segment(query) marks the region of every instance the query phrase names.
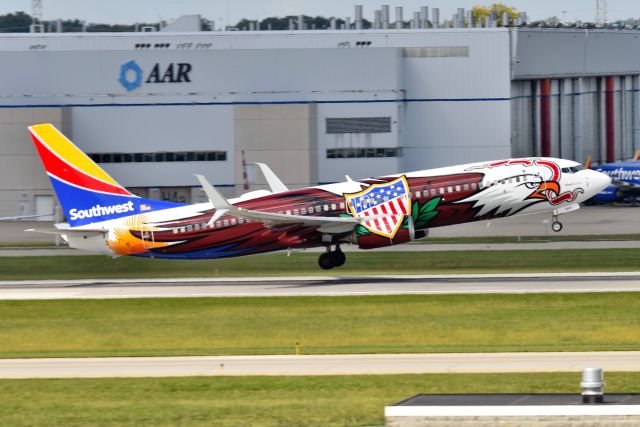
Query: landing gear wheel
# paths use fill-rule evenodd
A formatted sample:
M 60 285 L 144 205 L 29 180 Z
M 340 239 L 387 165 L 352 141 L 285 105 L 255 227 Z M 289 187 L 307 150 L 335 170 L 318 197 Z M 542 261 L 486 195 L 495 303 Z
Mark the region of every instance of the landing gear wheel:
M 563 227 L 562 223 L 558 222 L 559 221 L 554 221 L 551 225 L 551 229 L 555 232 L 559 232 L 561 231 Z
M 328 252 L 326 253 L 321 254 L 318 260 L 318 264 L 322 269 L 327 270 L 332 269 L 334 266 L 333 258 L 332 257 L 332 253 Z
M 341 250 L 337 249 L 336 251 L 330 252 L 334 268 L 335 267 L 339 267 L 343 265 L 346 261 L 346 256 Z

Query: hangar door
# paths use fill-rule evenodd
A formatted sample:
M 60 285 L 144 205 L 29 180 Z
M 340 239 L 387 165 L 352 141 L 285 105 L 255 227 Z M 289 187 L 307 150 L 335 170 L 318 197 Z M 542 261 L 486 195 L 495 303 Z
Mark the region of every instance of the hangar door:
M 47 195 L 35 195 L 35 214 L 39 216 L 35 218 L 38 221 L 54 221 L 54 217 L 53 215 L 54 209 L 54 205 L 53 196 Z

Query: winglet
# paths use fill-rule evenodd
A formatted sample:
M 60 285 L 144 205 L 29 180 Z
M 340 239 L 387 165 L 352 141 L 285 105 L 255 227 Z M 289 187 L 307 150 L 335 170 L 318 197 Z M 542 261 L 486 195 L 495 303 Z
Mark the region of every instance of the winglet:
M 196 177 L 199 181 L 202 186 L 205 193 L 216 210 L 222 210 L 220 209 L 229 210 L 232 206 L 228 202 L 208 181 L 203 175 L 195 174 Z
M 635 153 L 633 159 L 635 161 L 636 161 L 640 160 L 640 149 L 638 149 Z
M 255 163 L 260 168 L 262 173 L 266 180 L 273 194 L 274 193 L 279 193 L 288 191 L 288 188 L 286 186 L 269 167 L 269 166 L 263 163 Z
M 212 204 L 216 211 L 209 221 L 208 225 L 212 224 L 230 210 L 234 208 L 208 181 L 203 175 L 195 174 L 207 196 Z
M 592 157 L 593 156 L 588 156 L 586 159 L 585 164 L 585 168 L 587 169 L 591 169 Z

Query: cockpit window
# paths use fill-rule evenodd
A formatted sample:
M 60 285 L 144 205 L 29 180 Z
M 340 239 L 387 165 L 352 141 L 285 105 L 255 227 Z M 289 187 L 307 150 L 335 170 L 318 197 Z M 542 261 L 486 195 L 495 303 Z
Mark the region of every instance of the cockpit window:
M 577 165 L 577 166 L 566 167 L 561 169 L 563 173 L 572 174 L 578 172 L 582 170 L 585 170 L 585 167 L 581 165 Z

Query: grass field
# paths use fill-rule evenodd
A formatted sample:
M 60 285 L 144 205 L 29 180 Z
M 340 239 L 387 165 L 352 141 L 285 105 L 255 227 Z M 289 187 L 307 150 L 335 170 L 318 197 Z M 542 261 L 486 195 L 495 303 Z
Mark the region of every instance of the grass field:
M 16 427 L 137 426 L 257 426 L 368 426 L 384 424 L 383 407 L 419 393 L 534 393 L 550 392 L 579 393 L 580 373 L 537 373 L 533 374 L 468 374 L 308 377 L 222 377 L 119 379 L 37 380 L 0 380 L 0 425 Z M 606 392 L 640 392 L 640 373 L 606 373 Z
M 352 297 L 190 298 L 162 299 L 62 300 L 0 301 L 0 358 L 43 357 L 293 354 L 296 341 L 300 343 L 304 354 L 389 353 L 533 351 L 640 350 L 640 293 L 598 293 L 592 294 L 460 295 L 364 296 Z
M 0 257 L 0 280 L 96 278 L 125 278 L 255 276 L 322 275 L 421 274 L 439 274 L 532 272 L 639 271 L 640 267 L 636 260 L 640 257 L 640 249 L 583 249 L 576 250 L 465 251 L 393 252 L 367 252 L 349 253 L 346 266 L 326 272 L 317 266 L 318 253 L 295 253 L 290 257 L 280 253 L 237 258 L 203 261 L 176 261 L 145 259 L 132 257 L 112 258 L 100 256 Z

